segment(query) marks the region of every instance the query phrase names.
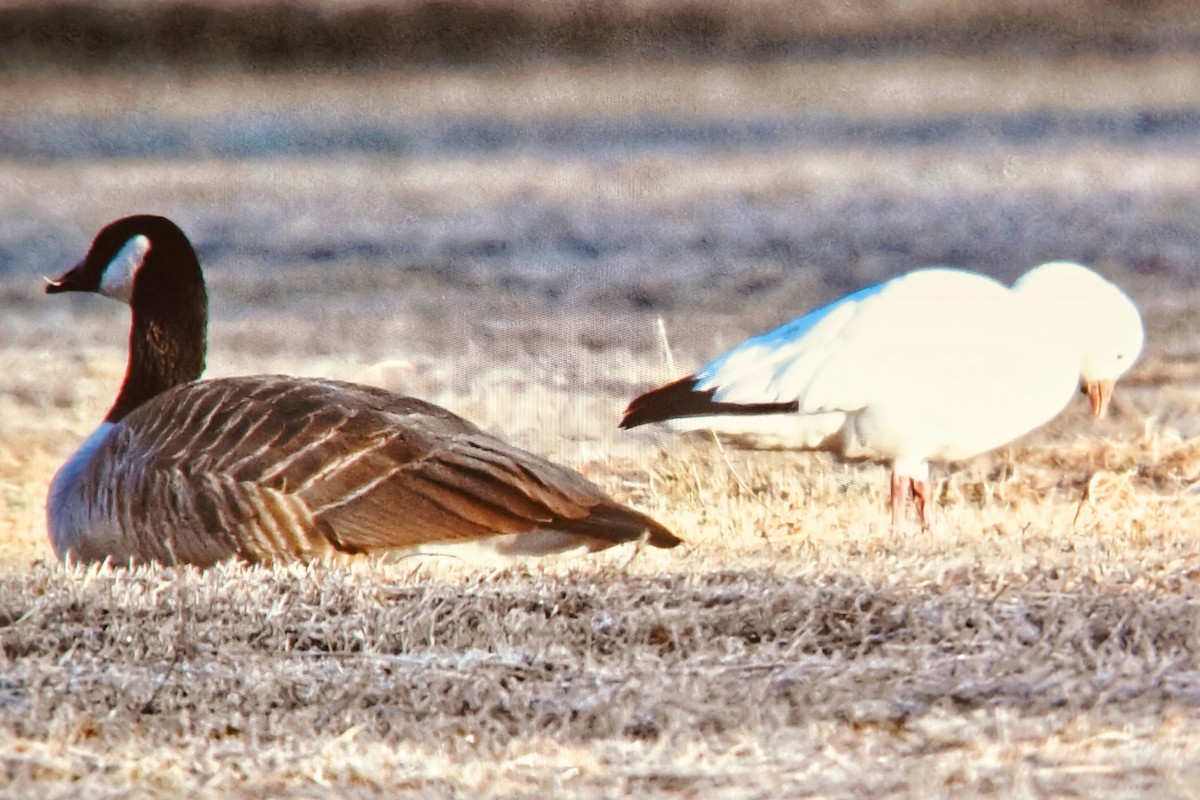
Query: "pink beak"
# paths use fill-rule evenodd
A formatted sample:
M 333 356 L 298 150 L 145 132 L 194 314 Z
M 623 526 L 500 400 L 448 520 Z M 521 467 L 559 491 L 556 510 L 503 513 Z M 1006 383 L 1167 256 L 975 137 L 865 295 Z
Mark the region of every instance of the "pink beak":
M 1085 381 L 1084 390 L 1088 397 L 1094 419 L 1098 420 L 1103 419 L 1107 411 L 1114 387 L 1114 381 L 1109 380 Z

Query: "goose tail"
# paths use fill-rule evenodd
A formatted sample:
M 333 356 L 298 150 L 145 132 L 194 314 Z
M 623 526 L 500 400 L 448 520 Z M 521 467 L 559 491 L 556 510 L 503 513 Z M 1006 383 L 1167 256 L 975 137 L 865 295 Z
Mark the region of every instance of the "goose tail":
M 652 546 L 667 549 L 677 547 L 683 541 L 661 524 L 643 513 L 611 501 L 606 501 L 597 505 L 587 517 L 557 525 L 565 532 L 579 534 L 597 541 L 601 548 L 632 541 L 644 540 Z

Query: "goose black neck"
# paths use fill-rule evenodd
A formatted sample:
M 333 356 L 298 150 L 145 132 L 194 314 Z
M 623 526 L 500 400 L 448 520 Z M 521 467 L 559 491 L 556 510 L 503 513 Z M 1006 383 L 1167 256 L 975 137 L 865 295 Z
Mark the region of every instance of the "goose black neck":
M 181 235 L 182 242 L 155 242 L 138 273 L 130 300 L 132 320 L 126 375 L 120 391 L 105 420 L 116 423 L 148 400 L 176 386 L 198 379 L 205 368 L 207 314 L 207 298 L 203 277 L 197 257 L 189 242 Z

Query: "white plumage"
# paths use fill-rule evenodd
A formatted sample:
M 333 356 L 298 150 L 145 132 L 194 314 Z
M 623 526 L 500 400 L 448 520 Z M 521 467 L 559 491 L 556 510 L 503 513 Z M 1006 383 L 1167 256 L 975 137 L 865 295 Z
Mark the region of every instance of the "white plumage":
M 1081 384 L 1098 418 L 1104 414 L 1114 381 L 1130 367 L 1142 350 L 1144 335 L 1139 312 L 1124 292 L 1083 265 L 1054 261 L 1030 271 L 1010 288 L 981 274 L 946 268 L 921 269 L 860 291 L 736 347 L 688 377 L 634 399 L 626 413 L 623 428 L 660 420 L 677 429 L 709 428 L 773 446 L 831 450 L 846 458 L 886 462 L 893 467 L 893 528 L 898 526 L 907 494 L 914 495 L 924 525 L 930 523 L 928 462 L 964 459 L 1005 444 L 1057 416 Z

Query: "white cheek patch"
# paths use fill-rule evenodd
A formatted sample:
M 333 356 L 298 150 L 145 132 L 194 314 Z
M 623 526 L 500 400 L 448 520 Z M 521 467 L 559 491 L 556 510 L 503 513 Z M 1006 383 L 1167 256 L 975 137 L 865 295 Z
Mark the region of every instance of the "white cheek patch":
M 129 239 L 104 270 L 99 289 L 99 293 L 127 304 L 131 301 L 134 279 L 137 271 L 141 266 L 151 246 L 150 240 L 145 236 L 139 234 Z

